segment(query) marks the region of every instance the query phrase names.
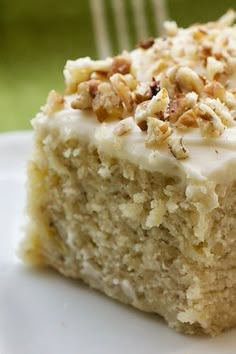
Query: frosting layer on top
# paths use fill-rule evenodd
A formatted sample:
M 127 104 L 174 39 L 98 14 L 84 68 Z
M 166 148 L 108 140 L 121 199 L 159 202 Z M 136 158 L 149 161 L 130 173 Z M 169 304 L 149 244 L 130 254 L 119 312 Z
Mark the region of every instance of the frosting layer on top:
M 65 141 L 72 139 L 76 139 L 96 146 L 100 151 L 112 156 L 126 160 L 136 164 L 141 168 L 151 171 L 157 171 L 170 176 L 185 176 L 190 179 L 199 180 L 210 179 L 216 182 L 232 181 L 235 177 L 236 167 L 236 126 L 227 129 L 220 137 L 214 138 L 202 138 L 199 131 L 193 128 L 184 134 L 183 142 L 189 152 L 188 158 L 179 160 L 174 157 L 167 142 L 163 144 L 157 149 L 150 149 L 145 146 L 146 132 L 142 131 L 135 123 L 132 117 L 128 117 L 121 121 L 111 121 L 100 123 L 98 122 L 94 113 L 90 111 L 81 111 L 72 109 L 70 103 L 73 97 L 66 97 L 66 103 L 64 109 L 54 113 L 49 117 L 43 113 L 39 113 L 33 121 L 33 125 L 36 130 L 47 131 L 48 135 L 56 131 L 58 140 Z M 119 136 L 116 132 L 123 124 L 131 129 L 125 134 Z M 180 131 L 179 137 L 182 136 Z
M 97 146 L 98 149 L 116 157 L 132 161 L 142 168 L 171 175 L 178 175 L 199 180 L 209 178 L 215 181 L 234 180 L 236 170 L 236 26 L 232 25 L 235 19 L 235 13 L 230 11 L 217 21 L 206 24 L 197 24 L 186 29 L 178 28 L 175 22 L 165 22 L 167 37 L 139 42 L 139 48 L 129 53 L 125 52 L 113 58 L 93 61 L 89 57 L 67 62 L 64 72 L 66 85 L 66 95 L 59 95 L 54 90 L 50 93 L 46 104 L 33 122 L 35 129 L 57 130 L 58 136 L 65 141 L 73 137 L 77 137 Z

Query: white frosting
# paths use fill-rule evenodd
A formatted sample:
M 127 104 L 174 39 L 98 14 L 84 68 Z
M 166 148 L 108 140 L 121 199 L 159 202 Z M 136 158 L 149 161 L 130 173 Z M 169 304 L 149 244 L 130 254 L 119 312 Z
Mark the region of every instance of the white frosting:
M 96 146 L 99 151 L 105 152 L 109 155 L 132 162 L 141 168 L 151 171 L 158 171 L 168 175 L 184 176 L 196 180 L 210 179 L 216 182 L 225 181 L 231 181 L 235 179 L 236 169 L 236 123 L 232 128 L 227 128 L 221 136 L 216 138 L 202 138 L 198 129 L 191 129 L 178 134 L 185 137 L 183 139 L 185 145 L 189 151 L 189 157 L 185 160 L 177 160 L 171 153 L 167 144 L 162 144 L 158 150 L 146 149 L 145 142 L 146 133 L 141 131 L 135 123 L 132 117 L 127 118 L 131 127 L 131 131 L 124 135 L 119 137 L 114 134 L 114 129 L 119 123 L 118 121 L 99 123 L 94 114 L 90 111 L 83 111 L 75 110 L 70 107 L 70 103 L 74 96 L 67 96 L 64 110 L 58 112 L 49 117 L 40 112 L 33 121 L 33 125 L 36 130 L 46 130 L 49 134 L 54 131 L 58 131 L 58 138 L 64 141 L 75 137 L 82 141 L 85 141 Z
M 179 84 L 183 84 L 184 72 L 185 78 L 183 92 L 195 90 L 198 94 L 200 102 L 204 102 L 203 81 L 208 83 L 215 79 L 215 75 L 225 73 L 218 77 L 226 92 L 222 103 L 216 102 L 219 111 L 224 110 L 224 105 L 228 110 L 222 120 L 229 121 L 229 116 L 233 120 L 220 125 L 224 134 L 216 138 L 203 138 L 199 128 L 187 129 L 181 132 L 174 128 L 174 135 L 183 137 L 183 142 L 189 153 L 189 157 L 184 160 L 177 160 L 171 153 L 166 142 L 155 150 L 150 149 L 145 146 L 146 133 L 140 130 L 131 117 L 127 118 L 131 127 L 131 132 L 119 137 L 114 134 L 114 129 L 119 123 L 119 121 L 99 123 L 91 111 L 81 111 L 72 109 L 69 102 L 76 97 L 72 95 L 66 97 L 65 109 L 47 117 L 44 113 L 39 113 L 33 123 L 36 130 L 41 129 L 46 130 L 46 134 L 56 130 L 60 139 L 65 140 L 75 137 L 96 146 L 99 151 L 103 151 L 112 156 L 132 162 L 144 169 L 152 171 L 159 171 L 165 174 L 198 180 L 210 179 L 216 182 L 221 181 L 232 181 L 236 174 L 236 95 L 234 91 L 236 87 L 236 25 L 231 26 L 236 15 L 233 11 L 230 11 L 217 22 L 201 25 L 196 25 L 186 29 L 177 28 L 176 24 L 167 23 L 167 35 L 169 27 L 169 36 L 165 38 L 160 38 L 147 50 L 140 48 L 125 54 L 131 62 L 131 72 L 137 80 L 150 83 L 153 77 L 160 82 L 160 86 L 166 88 L 171 99 L 176 95 L 171 76 L 178 74 Z M 112 62 L 112 58 L 100 61 L 93 61 L 89 57 L 67 62 L 64 73 L 67 88 L 67 92 L 73 92 L 74 86 L 81 82 L 89 79 L 92 72 L 97 71 L 108 72 Z M 208 51 L 204 54 L 203 49 Z M 165 79 L 169 76 L 169 81 Z

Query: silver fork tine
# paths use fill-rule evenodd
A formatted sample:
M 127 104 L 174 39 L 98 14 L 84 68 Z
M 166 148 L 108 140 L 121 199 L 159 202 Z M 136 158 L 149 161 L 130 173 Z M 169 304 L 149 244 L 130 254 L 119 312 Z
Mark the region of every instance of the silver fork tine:
M 156 33 L 158 33 L 158 35 L 162 35 L 163 33 L 163 22 L 167 20 L 168 18 L 168 14 L 166 0 L 151 0 L 152 2 L 153 11 L 154 15 L 154 19 L 156 27 Z
M 129 33 L 128 29 L 127 20 L 128 20 L 126 15 L 124 5 L 125 7 L 124 1 L 111 0 L 113 11 L 114 20 L 116 28 L 119 51 L 126 50 L 130 50 L 131 48 L 131 42 Z
M 144 2 L 143 0 L 131 0 L 134 17 L 135 24 L 136 36 L 139 39 L 143 39 L 148 37 L 147 23 L 147 19 L 145 15 Z
M 112 55 L 112 48 L 109 37 L 107 23 L 105 13 L 105 5 L 103 0 L 90 0 L 90 6 L 92 17 L 94 34 L 95 36 L 97 50 L 99 58 L 104 58 L 108 56 Z
M 106 15 L 104 0 L 90 0 L 90 4 L 95 37 L 98 54 L 101 59 L 112 55 L 112 44 L 110 41 L 113 36 L 109 36 Z M 125 8 L 125 0 L 109 0 L 113 11 L 112 13 L 116 31 L 119 51 L 131 49 L 131 40 L 128 28 L 128 22 L 129 20 L 126 15 Z M 148 29 L 147 18 L 145 8 L 145 0 L 130 0 L 134 16 L 134 22 L 136 34 L 136 38 L 140 39 L 144 39 L 148 37 Z M 162 24 L 168 17 L 166 5 L 166 0 L 150 0 L 151 2 L 156 30 L 156 34 L 161 35 L 163 30 Z

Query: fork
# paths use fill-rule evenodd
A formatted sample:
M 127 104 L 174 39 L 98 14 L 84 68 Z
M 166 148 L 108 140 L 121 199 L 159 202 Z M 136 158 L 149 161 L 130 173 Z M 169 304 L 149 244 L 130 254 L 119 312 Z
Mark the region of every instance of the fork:
M 116 54 L 124 50 L 129 50 L 134 47 L 138 40 L 147 38 L 153 36 L 162 35 L 162 24 L 168 17 L 166 6 L 166 0 L 90 0 L 90 7 L 98 56 L 102 58 Z

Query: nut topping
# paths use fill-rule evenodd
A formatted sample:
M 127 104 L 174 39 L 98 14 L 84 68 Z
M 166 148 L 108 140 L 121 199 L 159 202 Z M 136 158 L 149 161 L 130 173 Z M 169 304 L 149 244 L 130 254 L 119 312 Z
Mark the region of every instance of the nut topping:
M 148 117 L 147 120 L 147 135 L 145 140 L 145 144 L 147 148 L 158 148 L 173 132 L 172 128 L 170 126 L 169 122 L 163 122 L 158 119 L 150 117 Z
M 56 90 L 53 90 L 49 92 L 47 99 L 46 105 L 41 108 L 43 113 L 48 115 L 49 116 L 58 111 L 62 110 L 64 107 L 65 100 L 63 96 L 55 91 Z
M 137 46 L 141 48 L 146 50 L 147 49 L 151 48 L 154 44 L 155 42 L 154 38 L 151 38 L 142 40 L 139 41 Z
M 198 129 L 203 138 L 216 138 L 220 136 L 228 129 L 236 124 L 236 97 L 235 82 L 236 58 L 235 26 L 230 27 L 235 19 L 235 12 L 231 10 L 217 21 L 206 24 L 197 24 L 186 29 L 178 28 L 175 22 L 166 22 L 164 26 L 167 34 L 165 38 L 143 40 L 138 43 L 139 48 L 131 53 L 125 52 L 112 58 L 108 58 L 104 60 L 93 60 L 87 57 L 73 61 L 68 61 L 64 72 L 66 80 L 66 94 L 76 94 L 70 106 L 77 110 L 92 110 L 100 123 L 116 120 L 121 120 L 114 129 L 114 135 L 121 137 L 131 131 L 131 125 L 127 124 L 126 118 L 133 119 L 135 123 L 145 134 L 145 147 L 152 149 L 159 149 L 161 144 L 169 145 L 170 152 L 176 159 L 186 159 L 189 154 L 183 143 L 183 138 L 179 138 L 179 133 L 186 134 L 192 129 Z M 49 95 L 46 106 L 42 108 L 44 113 L 50 115 L 64 107 L 64 97 L 53 91 Z
M 175 137 L 170 139 L 168 144 L 170 151 L 175 158 L 179 160 L 186 159 L 189 155 L 187 148 L 184 146 L 183 141 L 183 137 L 179 138 L 175 138 Z
M 131 64 L 129 57 L 124 55 L 119 55 L 114 58 L 112 62 L 110 71 L 109 72 L 109 76 L 111 76 L 114 74 L 118 73 L 124 75 L 129 73 Z

